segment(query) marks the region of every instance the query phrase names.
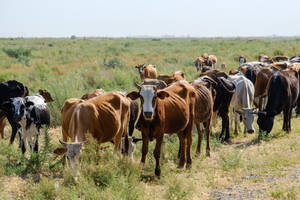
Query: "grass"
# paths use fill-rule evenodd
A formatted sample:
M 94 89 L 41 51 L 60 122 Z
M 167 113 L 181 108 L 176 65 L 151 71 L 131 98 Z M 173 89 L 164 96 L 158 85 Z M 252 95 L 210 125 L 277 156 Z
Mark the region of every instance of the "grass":
M 202 53 L 207 52 L 218 56 L 218 63 L 225 62 L 227 66 L 226 71 L 238 67 L 237 57 L 242 54 L 247 56 L 247 60 L 256 60 L 259 54 L 292 56 L 300 51 L 300 38 L 210 38 L 206 39 L 192 38 L 173 39 L 161 38 L 136 39 L 84 38 L 48 38 L 26 39 L 22 38 L 0 39 L 0 80 L 16 79 L 28 86 L 31 93 L 36 93 L 40 88 L 49 90 L 56 102 L 48 103 L 51 111 L 51 128 L 42 132 L 39 155 L 27 152 L 25 156 L 21 156 L 17 140 L 10 146 L 8 140 L 0 140 L 0 199 L 142 199 L 213 199 L 216 192 L 224 191 L 229 187 L 239 188 L 237 186 L 251 190 L 265 189 L 264 194 L 256 194 L 258 199 L 298 199 L 300 194 L 299 185 L 296 181 L 288 178 L 299 168 L 300 134 L 300 125 L 298 117 L 292 119 L 292 132 L 288 135 L 281 131 L 282 123 L 282 117 L 277 115 L 273 130 L 269 136 L 258 140 L 258 133 L 245 136 L 241 134 L 233 139 L 230 145 L 222 145 L 217 138 L 220 131 L 221 123 L 219 119 L 217 128 L 211 138 L 211 158 L 205 157 L 205 145 L 202 146 L 202 153 L 199 157 L 195 156 L 197 138 L 195 130 L 192 147 L 193 165 L 189 170 L 177 170 L 178 159 L 177 154 L 179 146 L 177 136 L 166 137 L 161 164 L 162 175 L 160 180 L 153 181 L 150 177 L 154 174 L 155 161 L 152 154 L 155 142 L 150 143 L 144 173 L 138 163 L 141 156 L 141 143 L 138 144 L 134 163 L 112 153 L 112 146 L 96 155 L 94 149 L 97 144 L 93 141 L 86 145 L 82 153 L 80 166 L 77 174 L 64 167 L 62 157 L 57 157 L 52 153 L 55 148 L 60 147 L 58 140 L 61 136 L 60 120 L 60 109 L 67 98 L 78 97 L 97 88 L 102 88 L 107 91 L 116 90 L 122 90 L 131 91 L 135 89 L 133 83 L 140 82 L 139 75 L 134 66 L 139 63 L 152 64 L 156 65 L 159 74 L 169 74 L 174 71 L 180 70 L 184 71 L 188 81 L 195 79 L 198 75 L 192 61 Z M 6 50 L 13 51 L 17 49 L 30 50 L 28 57 L 31 61 L 25 65 L 16 58 L 7 54 Z M 5 136 L 10 137 L 10 129 L 6 126 Z M 134 131 L 136 136 L 140 136 L 138 131 Z M 255 122 L 255 130 L 259 129 Z M 243 193 L 242 189 L 236 192 Z

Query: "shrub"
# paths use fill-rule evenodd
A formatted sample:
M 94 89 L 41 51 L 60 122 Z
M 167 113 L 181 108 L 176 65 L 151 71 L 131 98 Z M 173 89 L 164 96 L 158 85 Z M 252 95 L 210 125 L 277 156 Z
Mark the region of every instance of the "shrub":
M 158 38 L 154 38 L 150 41 L 160 41 L 162 40 Z
M 70 38 L 71 40 L 75 40 L 76 38 L 75 34 L 74 36 L 73 34 Z
M 122 68 L 124 67 L 124 63 L 119 59 L 115 57 L 116 58 L 108 59 L 104 58 L 103 63 L 105 67 L 112 68 Z
M 9 57 L 15 58 L 20 62 L 25 65 L 28 65 L 30 61 L 30 58 L 29 58 L 31 55 L 31 49 L 25 49 L 21 47 L 22 48 L 4 48 L 2 49 L 4 53 L 5 52 Z
M 164 61 L 167 63 L 174 64 L 178 63 L 178 59 L 175 57 L 167 57 L 169 58 L 165 58 Z

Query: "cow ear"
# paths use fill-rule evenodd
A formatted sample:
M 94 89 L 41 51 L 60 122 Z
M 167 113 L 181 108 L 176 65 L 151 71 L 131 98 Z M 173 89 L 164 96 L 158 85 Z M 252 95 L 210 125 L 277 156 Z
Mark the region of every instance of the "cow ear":
M 139 96 L 140 96 L 138 92 L 134 91 L 129 93 L 125 96 L 131 99 L 132 100 L 137 100 L 135 99 L 139 98 Z
M 33 106 L 35 104 L 32 102 L 26 102 L 25 105 L 27 107 Z
M 169 93 L 165 91 L 160 91 L 157 93 L 157 97 L 161 98 L 159 99 L 165 99 L 163 98 L 169 97 Z
M 58 155 L 62 155 L 66 153 L 67 151 L 67 149 L 65 148 L 58 148 L 54 150 L 53 153 Z

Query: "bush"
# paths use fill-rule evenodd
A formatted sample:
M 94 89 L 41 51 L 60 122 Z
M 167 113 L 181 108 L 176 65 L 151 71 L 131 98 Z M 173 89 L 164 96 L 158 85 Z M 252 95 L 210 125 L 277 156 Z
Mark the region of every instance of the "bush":
M 2 49 L 3 51 L 4 52 L 10 57 L 18 59 L 18 61 L 25 65 L 28 65 L 30 60 L 31 53 L 31 49 L 25 49 L 21 47 L 22 48 L 4 48 Z
M 178 59 L 174 57 L 167 57 L 169 58 L 165 58 L 164 61 L 167 63 L 174 64 L 178 63 Z
M 75 40 L 76 38 L 75 34 L 74 36 L 73 34 L 70 38 L 71 40 Z
M 108 61 L 105 57 L 103 63 L 105 67 L 112 68 L 123 68 L 124 66 L 124 64 L 120 59 L 116 58 L 108 59 Z

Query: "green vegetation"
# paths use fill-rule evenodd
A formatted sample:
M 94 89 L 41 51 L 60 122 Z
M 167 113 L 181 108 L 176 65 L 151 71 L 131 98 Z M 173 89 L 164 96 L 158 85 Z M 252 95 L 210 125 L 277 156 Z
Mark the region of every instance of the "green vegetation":
M 112 153 L 111 144 L 102 144 L 111 146 L 103 151 L 96 153 L 95 149 L 98 144 L 92 140 L 84 146 L 81 158 L 81 162 L 77 173 L 64 167 L 65 161 L 62 156 L 57 156 L 52 153 L 54 149 L 61 146 L 57 139 L 61 138 L 60 117 L 60 110 L 65 100 L 72 97 L 81 97 L 84 93 L 92 91 L 97 88 L 102 88 L 106 91 L 117 90 L 135 91 L 134 82 L 140 82 L 139 74 L 134 67 L 137 63 L 155 64 L 159 74 L 169 74 L 174 71 L 181 70 L 185 73 L 188 81 L 195 79 L 199 75 L 193 65 L 193 59 L 205 52 L 216 55 L 219 63 L 225 62 L 227 67 L 226 72 L 239 66 L 237 59 L 239 55 L 246 55 L 248 61 L 257 60 L 258 55 L 262 53 L 270 56 L 281 55 L 291 56 L 300 52 L 300 38 L 209 38 L 205 39 L 193 38 L 172 39 L 162 38 L 133 39 L 87 38 L 70 37 L 72 38 L 60 38 L 26 39 L 22 38 L 0 39 L 0 81 L 15 79 L 27 85 L 31 93 L 36 93 L 40 88 L 49 90 L 56 102 L 48 103 L 51 111 L 51 129 L 43 131 L 41 137 L 39 154 L 27 152 L 25 156 L 21 155 L 17 138 L 14 145 L 9 145 L 7 140 L 0 140 L 0 199 L 142 199 L 214 199 L 214 193 L 236 185 L 247 188 L 251 188 L 258 184 L 268 190 L 258 198 L 298 199 L 300 192 L 300 185 L 287 178 L 290 172 L 285 169 L 299 164 L 300 156 L 300 126 L 299 119 L 293 117 L 292 124 L 292 133 L 287 135 L 281 131 L 282 119 L 280 115 L 276 118 L 274 129 L 267 138 L 257 139 L 258 134 L 236 136 L 230 145 L 222 145 L 217 138 L 221 125 L 220 119 L 211 139 L 211 158 L 205 157 L 205 145 L 202 146 L 202 153 L 199 157 L 195 156 L 197 138 L 196 133 L 193 140 L 193 165 L 191 169 L 182 171 L 176 168 L 178 163 L 177 155 L 178 147 L 178 139 L 176 135 L 166 137 L 161 161 L 162 176 L 160 180 L 153 180 L 155 162 L 152 154 L 154 147 L 154 142 L 150 144 L 145 167 L 143 171 L 139 165 L 139 161 L 141 154 L 141 144 L 138 144 L 134 163 L 128 160 Z M 280 183 L 268 182 L 265 177 L 280 179 Z M 6 128 L 5 136 L 10 137 L 10 130 Z M 28 57 L 28 63 L 21 60 Z M 137 130 L 134 135 L 141 136 Z M 244 177 L 251 177 L 255 178 L 244 179 Z

